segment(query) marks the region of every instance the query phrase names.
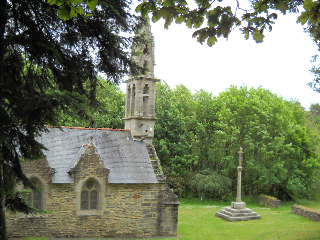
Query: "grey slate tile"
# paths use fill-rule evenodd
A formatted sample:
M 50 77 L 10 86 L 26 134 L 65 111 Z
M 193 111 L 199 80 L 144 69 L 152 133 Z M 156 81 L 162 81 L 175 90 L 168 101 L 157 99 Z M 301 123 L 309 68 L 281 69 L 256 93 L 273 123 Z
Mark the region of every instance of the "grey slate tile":
M 149 157 L 145 143 L 132 140 L 128 131 L 101 130 L 75 129 L 69 128 L 49 128 L 49 132 L 45 133 L 37 139 L 49 150 L 44 151 L 50 166 L 56 170 L 56 172 L 53 177 L 53 183 L 72 183 L 73 179 L 69 176 L 68 172 L 78 160 L 80 157 L 80 151 L 83 144 L 93 143 L 96 147 L 99 154 L 105 165 L 110 171 L 108 182 L 111 183 L 158 183 L 150 162 Z

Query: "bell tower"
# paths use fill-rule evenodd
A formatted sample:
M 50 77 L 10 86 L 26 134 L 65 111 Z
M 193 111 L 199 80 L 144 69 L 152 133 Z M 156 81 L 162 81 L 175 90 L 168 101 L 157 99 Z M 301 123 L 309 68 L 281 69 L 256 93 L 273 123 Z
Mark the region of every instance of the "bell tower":
M 154 77 L 154 40 L 151 31 L 151 27 L 148 19 L 145 19 L 139 26 L 136 33 L 132 49 L 132 60 L 137 67 L 137 73 L 133 74 L 126 82 L 127 83 L 126 98 L 126 109 L 124 121 L 125 121 L 125 129 L 131 130 L 132 138 L 143 140 L 148 143 L 152 143 L 154 135 L 154 127 L 156 118 L 155 113 L 156 84 L 159 80 Z

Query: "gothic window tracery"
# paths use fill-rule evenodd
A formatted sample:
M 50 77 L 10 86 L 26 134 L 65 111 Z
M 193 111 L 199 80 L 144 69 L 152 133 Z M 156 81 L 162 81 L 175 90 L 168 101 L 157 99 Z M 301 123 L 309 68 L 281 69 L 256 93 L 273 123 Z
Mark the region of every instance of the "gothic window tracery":
M 91 178 L 90 177 L 83 185 L 81 191 L 81 204 L 80 209 L 83 210 L 97 210 L 99 206 L 98 206 L 100 187 L 99 189 L 99 184 L 95 179 Z

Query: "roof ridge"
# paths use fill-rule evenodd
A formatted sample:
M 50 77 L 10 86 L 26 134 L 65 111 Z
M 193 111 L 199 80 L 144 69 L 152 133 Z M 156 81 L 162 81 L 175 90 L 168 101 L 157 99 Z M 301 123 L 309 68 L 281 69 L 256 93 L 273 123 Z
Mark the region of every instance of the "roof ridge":
M 121 129 L 105 128 L 91 128 L 81 127 L 61 126 L 51 126 L 49 125 L 46 127 L 51 128 L 66 128 L 70 129 L 83 130 L 101 130 L 116 131 L 130 131 L 127 129 Z

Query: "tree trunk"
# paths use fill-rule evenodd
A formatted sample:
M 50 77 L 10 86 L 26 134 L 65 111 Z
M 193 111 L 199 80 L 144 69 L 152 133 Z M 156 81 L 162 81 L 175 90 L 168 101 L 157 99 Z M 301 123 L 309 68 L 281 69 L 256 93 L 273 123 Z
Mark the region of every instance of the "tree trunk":
M 3 161 L 3 159 L 0 159 L 0 240 L 7 240 L 6 222 L 5 215 L 5 195 L 4 180 Z
M 4 54 L 6 48 L 5 37 L 5 28 L 8 21 L 8 5 L 7 0 L 0 0 L 0 81 L 3 82 L 4 74 L 3 76 L 4 70 L 3 71 L 4 66 Z M 5 201 L 6 199 L 5 190 L 4 183 L 5 185 L 4 178 L 4 158 L 3 160 L 2 155 L 0 152 L 0 240 L 7 240 L 6 224 L 5 213 Z M 0 148 L 2 144 L 0 141 Z
M 2 240 L 6 240 L 8 239 L 7 236 L 6 224 L 5 215 L 5 196 L 0 196 L 0 202 L 1 200 L 0 209 L 0 239 Z

